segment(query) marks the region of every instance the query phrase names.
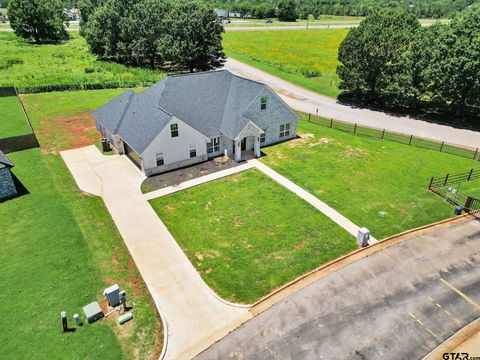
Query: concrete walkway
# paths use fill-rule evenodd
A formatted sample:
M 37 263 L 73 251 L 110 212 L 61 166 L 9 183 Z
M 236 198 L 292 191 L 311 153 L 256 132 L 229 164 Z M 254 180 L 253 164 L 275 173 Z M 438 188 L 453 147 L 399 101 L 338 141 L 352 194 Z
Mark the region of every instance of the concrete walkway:
M 278 173 L 266 165 L 255 159 L 247 161 L 252 164 L 259 170 L 280 184 L 285 187 L 310 204 L 316 208 L 332 220 L 351 234 L 356 237 L 360 227 L 355 224 L 338 212 L 302 188 Z M 375 238 L 371 237 L 370 242 L 371 244 L 377 241 Z M 363 224 L 368 227 L 368 224 Z
M 369 109 L 341 104 L 334 98 L 328 97 L 301 87 L 234 59 L 228 58 L 224 68 L 236 74 L 268 85 L 293 109 L 307 113 L 315 114 L 318 108 L 318 114 L 324 117 L 378 128 L 426 138 L 476 148 L 480 146 L 480 132 L 456 128 L 407 117 Z
M 81 190 L 102 197 L 136 264 L 152 296 L 163 319 L 166 336 L 164 350 L 160 358 L 171 359 L 190 359 L 209 346 L 252 317 L 246 306 L 239 306 L 222 301 L 204 282 L 168 230 L 140 192 L 140 186 L 145 176 L 124 156 L 103 156 L 94 145 L 84 148 L 65 151 L 61 154 Z
M 199 185 L 215 180 L 238 173 L 255 167 L 255 164 L 247 162 L 243 164 L 236 166 L 210 174 L 186 181 L 181 183 L 177 185 L 170 186 L 144 194 L 144 197 L 148 200 L 167 195 L 183 190 Z

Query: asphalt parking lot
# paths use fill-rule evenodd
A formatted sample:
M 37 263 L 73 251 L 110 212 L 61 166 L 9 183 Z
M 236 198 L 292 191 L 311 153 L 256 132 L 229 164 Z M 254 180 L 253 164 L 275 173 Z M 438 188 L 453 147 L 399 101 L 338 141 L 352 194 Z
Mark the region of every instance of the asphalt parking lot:
M 420 359 L 467 324 L 480 317 L 480 221 L 469 221 L 406 241 L 373 254 L 317 281 L 286 298 L 237 329 L 199 355 L 196 359 Z

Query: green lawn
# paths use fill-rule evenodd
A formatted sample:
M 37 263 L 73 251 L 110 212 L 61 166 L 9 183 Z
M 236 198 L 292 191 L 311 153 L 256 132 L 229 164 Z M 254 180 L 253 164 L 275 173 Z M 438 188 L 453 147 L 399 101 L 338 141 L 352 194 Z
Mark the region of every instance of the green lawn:
M 307 22 L 306 20 L 300 20 L 300 19 L 295 22 L 282 22 L 277 19 L 271 19 L 273 23 L 266 23 L 267 19 L 231 19 L 231 23 L 225 25 L 226 28 L 231 27 L 256 27 L 263 26 L 261 27 L 280 26 L 306 26 Z M 347 16 L 322 15 L 320 19 L 317 19 L 313 21 L 309 21 L 309 24 L 314 25 L 350 25 L 359 24 L 365 17 Z
M 58 152 L 64 148 L 95 143 L 99 136 L 91 129 L 93 122 L 86 117 L 89 111 L 106 102 L 123 90 L 122 89 L 25 95 L 24 99 L 41 147 L 7 155 L 15 164 L 13 171 L 30 193 L 0 204 L 0 223 L 3 250 L 0 255 L 3 272 L 0 282 L 2 289 L 0 312 L 4 317 L 0 331 L 2 342 L 2 359 L 34 358 L 45 359 L 60 358 L 83 359 L 115 358 L 132 359 L 157 358 L 162 346 L 162 325 L 151 297 L 101 198 L 87 195 L 80 192 Z M 59 319 L 60 311 L 66 310 L 73 326 L 72 316 L 75 312 L 82 314 L 82 306 L 93 300 L 102 300 L 102 289 L 115 282 L 127 290 L 129 305 L 133 305 L 134 320 L 123 326 L 118 326 L 113 318 L 79 328 L 75 333 L 62 334 Z
M 348 31 L 347 29 L 332 29 L 330 30 L 313 30 L 309 31 L 299 30 L 271 31 L 236 31 L 228 32 L 223 35 L 223 42 L 226 54 L 231 57 L 239 60 L 291 82 L 309 89 L 335 98 L 339 92 L 338 87 L 339 79 L 336 72 L 338 48 Z
M 96 129 L 93 117 L 91 116 L 91 112 L 121 93 L 126 89 L 110 89 L 106 90 L 72 91 L 21 95 L 26 108 L 40 142 L 45 150 L 54 151 L 84 146 L 90 144 L 94 144 L 98 145 L 100 135 Z M 137 88 L 138 92 L 143 89 Z
M 3 97 L 0 97 L 0 139 L 15 136 L 23 135 L 31 133 L 31 131 L 26 120 L 20 103 L 16 96 L 7 96 Z
M 158 80 L 165 76 L 163 72 L 133 67 L 127 67 L 123 65 L 98 60 L 95 56 L 89 53 L 85 40 L 76 33 L 70 33 L 73 39 L 61 44 L 52 44 L 36 45 L 17 38 L 13 33 L 4 33 L 0 34 L 0 86 L 8 86 L 12 85 L 21 86 L 60 84 L 81 82 L 86 83 L 95 83 L 109 81 L 117 81 Z
M 161 324 L 153 302 L 113 222 L 100 198 L 81 194 L 59 155 L 45 154 L 38 148 L 9 154 L 9 158 L 15 163 L 14 173 L 30 193 L 0 204 L 0 219 L 2 247 L 0 262 L 2 267 L 0 303 L 2 322 L 0 329 L 2 359 L 143 359 L 156 357 L 161 347 Z M 76 328 L 75 332 L 65 334 L 61 333 L 60 312 L 66 310 L 72 327 L 74 313 L 80 313 L 83 319 L 82 307 L 91 301 L 102 300 L 102 289 L 117 281 L 127 292 L 135 319 L 124 327 L 117 325 L 114 318 L 105 319 L 94 324 Z
M 303 273 L 356 248 L 354 238 L 310 205 L 257 170 L 249 170 L 244 172 L 167 196 L 152 200 L 151 204 L 206 282 L 222 297 L 232 301 L 248 303 L 256 300 Z
M 353 134 L 317 125 L 300 120 L 298 134 L 311 134 L 307 137 L 263 149 L 266 154 L 262 161 L 324 201 L 358 225 L 367 227 L 372 231 L 372 235 L 379 239 L 396 233 L 444 219 L 453 215 L 452 207 L 427 190 L 431 176 L 453 172 L 463 171 L 477 165 L 475 161 L 439 152 Z

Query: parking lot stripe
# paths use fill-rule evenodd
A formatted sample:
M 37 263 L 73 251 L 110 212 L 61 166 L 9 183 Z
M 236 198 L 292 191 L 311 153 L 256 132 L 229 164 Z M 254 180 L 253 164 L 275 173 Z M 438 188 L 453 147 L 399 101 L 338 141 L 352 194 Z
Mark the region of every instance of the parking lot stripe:
M 458 289 L 448 282 L 442 278 L 439 280 L 463 298 L 469 303 L 473 306 L 479 310 L 480 310 L 480 305 L 477 303 L 472 299 Z

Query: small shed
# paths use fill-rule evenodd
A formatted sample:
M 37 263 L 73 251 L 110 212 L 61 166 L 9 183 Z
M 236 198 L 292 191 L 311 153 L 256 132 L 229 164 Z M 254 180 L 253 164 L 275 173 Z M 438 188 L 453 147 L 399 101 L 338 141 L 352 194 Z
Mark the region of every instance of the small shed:
M 14 165 L 1 150 L 0 152 L 0 200 L 6 198 L 11 197 L 17 194 L 17 192 L 13 178 L 11 173 L 11 169 Z

